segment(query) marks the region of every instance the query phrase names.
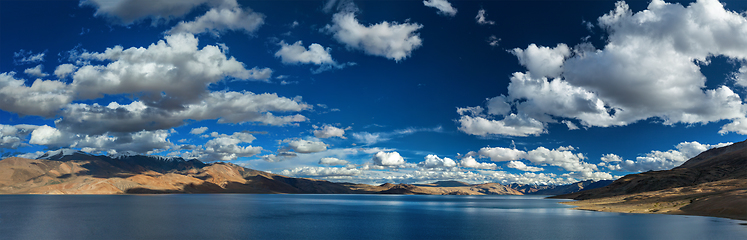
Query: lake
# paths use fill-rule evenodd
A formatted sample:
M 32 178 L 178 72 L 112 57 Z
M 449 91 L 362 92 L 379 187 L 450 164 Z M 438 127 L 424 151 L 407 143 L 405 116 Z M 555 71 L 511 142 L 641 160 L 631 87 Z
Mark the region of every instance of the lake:
M 544 199 L 540 196 L 424 196 L 402 195 L 272 195 L 250 194 L 174 194 L 170 195 L 0 195 L 0 239 L 747 239 L 747 226 L 739 224 L 744 221 L 707 217 L 648 214 L 631 214 L 609 213 L 574 210 L 554 199 Z

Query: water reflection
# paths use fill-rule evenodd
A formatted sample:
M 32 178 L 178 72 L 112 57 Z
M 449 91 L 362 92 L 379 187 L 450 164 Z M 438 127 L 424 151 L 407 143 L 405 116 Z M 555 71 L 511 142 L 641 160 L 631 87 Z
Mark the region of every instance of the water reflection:
M 532 196 L 414 196 L 392 195 L 226 195 L 135 195 L 113 196 L 0 196 L 0 235 L 4 239 L 138 239 L 169 238 L 194 239 L 394 239 L 491 239 L 496 238 L 547 239 L 747 239 L 747 227 L 739 225 L 740 221 L 702 217 L 608 213 L 574 210 L 553 200 Z

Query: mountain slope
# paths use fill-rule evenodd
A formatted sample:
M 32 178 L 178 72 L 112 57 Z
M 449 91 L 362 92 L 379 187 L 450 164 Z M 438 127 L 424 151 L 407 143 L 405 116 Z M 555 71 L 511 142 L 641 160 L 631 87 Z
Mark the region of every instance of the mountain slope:
M 685 214 L 698 215 L 718 216 L 742 219 L 747 219 L 747 172 L 747 140 L 728 146 L 708 150 L 687 161 L 680 166 L 669 170 L 648 172 L 628 175 L 617 180 L 605 187 L 557 196 L 553 198 L 566 198 L 584 201 L 569 202 L 584 209 L 606 211 Z

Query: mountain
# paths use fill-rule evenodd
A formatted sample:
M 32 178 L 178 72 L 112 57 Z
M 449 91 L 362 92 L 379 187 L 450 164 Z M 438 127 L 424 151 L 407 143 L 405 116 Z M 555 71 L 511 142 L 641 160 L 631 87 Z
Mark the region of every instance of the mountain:
M 613 182 L 610 180 L 604 180 L 598 181 L 589 180 L 563 185 L 545 185 L 525 184 L 521 184 L 513 183 L 508 186 L 524 194 L 531 195 L 557 195 L 573 193 L 585 190 L 593 189 L 603 187 L 608 185 Z
M 652 171 L 624 176 L 605 187 L 563 195 L 554 197 L 583 200 L 569 203 L 590 210 L 682 214 L 716 216 L 743 219 L 747 219 L 747 172 L 747 140 L 727 146 L 708 150 L 688 160 L 680 166 L 670 170 Z
M 78 151 L 64 149 L 49 152 L 36 159 L 29 159 L 13 157 L 0 160 L 0 194 L 133 194 L 174 193 L 305 193 L 328 194 L 398 194 L 465 195 L 506 194 L 521 195 L 521 193 L 498 183 L 479 184 L 473 185 L 451 181 L 439 182 L 419 186 L 407 184 L 385 184 L 378 186 L 362 184 L 340 183 L 304 178 L 293 178 L 245 168 L 231 163 L 220 162 L 214 163 L 204 163 L 198 160 L 189 160 L 156 156 L 147 156 L 124 154 L 112 157 L 91 155 Z

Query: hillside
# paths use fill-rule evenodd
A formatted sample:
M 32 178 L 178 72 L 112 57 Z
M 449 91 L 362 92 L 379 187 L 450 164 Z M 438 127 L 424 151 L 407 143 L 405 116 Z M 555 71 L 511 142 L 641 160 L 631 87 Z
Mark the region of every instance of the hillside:
M 747 219 L 747 172 L 747 140 L 732 145 L 708 150 L 687 161 L 680 166 L 669 170 L 648 172 L 628 175 L 613 182 L 605 187 L 563 195 L 555 196 L 555 198 L 565 198 L 583 201 L 569 202 L 583 209 L 604 211 L 703 215 Z
M 386 184 L 375 186 L 362 184 L 340 183 L 304 178 L 293 178 L 245 168 L 234 164 L 221 162 L 208 164 L 195 160 L 134 155 L 113 157 L 88 155 L 82 152 L 67 150 L 63 151 L 53 151 L 36 159 L 29 159 L 13 157 L 0 160 L 0 194 L 120 194 L 185 193 L 305 193 L 328 194 L 418 194 L 441 195 L 477 195 L 498 194 L 521 195 L 522 193 L 501 184 L 493 183 L 473 185 L 451 181 L 420 185 L 400 184 Z

